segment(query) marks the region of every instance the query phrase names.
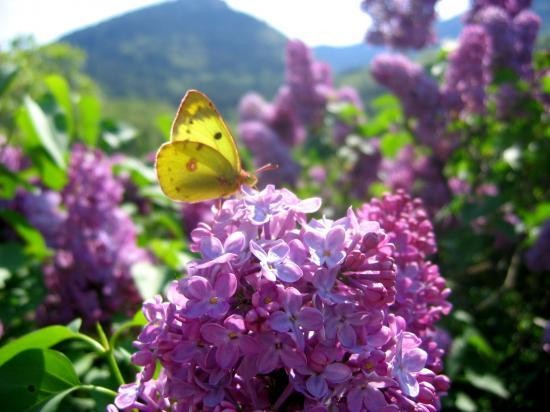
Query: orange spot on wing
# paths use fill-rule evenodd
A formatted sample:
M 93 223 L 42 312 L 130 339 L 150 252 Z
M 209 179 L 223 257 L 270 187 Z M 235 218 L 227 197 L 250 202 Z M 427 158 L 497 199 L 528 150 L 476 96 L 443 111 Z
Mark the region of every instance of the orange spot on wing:
M 187 163 L 186 165 L 186 169 L 191 172 L 194 172 L 197 168 L 197 162 L 195 158 L 191 158 Z

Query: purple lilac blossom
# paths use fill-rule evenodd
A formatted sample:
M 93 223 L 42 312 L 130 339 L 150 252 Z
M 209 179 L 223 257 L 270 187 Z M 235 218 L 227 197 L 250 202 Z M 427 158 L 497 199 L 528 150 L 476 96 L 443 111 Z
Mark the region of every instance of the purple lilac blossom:
M 260 177 L 262 185 L 271 184 L 288 184 L 295 185 L 297 181 L 300 171 L 300 167 L 292 158 L 289 148 L 284 144 L 279 136 L 265 123 L 258 121 L 247 121 L 239 125 L 239 133 L 243 142 L 249 149 L 253 153 L 255 164 L 258 167 L 271 163 L 278 165 L 277 169 L 269 171 Z
M 41 324 L 66 323 L 77 317 L 81 317 L 88 328 L 97 321 L 108 322 L 115 313 L 133 314 L 141 299 L 130 273 L 131 266 L 135 263 L 149 260 L 148 254 L 136 244 L 136 230 L 128 215 L 119 207 L 123 192 L 122 184 L 115 179 L 111 171 L 111 163 L 101 152 L 89 150 L 77 144 L 72 151 L 68 174 L 69 182 L 61 193 L 61 203 L 65 209 L 63 213 L 51 208 L 60 201 L 47 191 L 40 195 L 28 195 L 23 203 L 24 210 L 30 213 L 29 217 L 45 235 L 47 243 L 54 248 L 54 255 L 51 262 L 44 267 L 45 282 L 48 294 L 37 311 L 37 319 Z M 36 211 L 51 216 L 50 222 L 55 223 L 55 228 L 44 224 L 46 217 L 33 216 Z
M 435 237 L 431 223 L 420 199 L 412 199 L 403 190 L 399 190 L 394 194 L 385 196 L 381 199 L 375 199 L 363 206 L 359 211 L 360 218 L 380 222 L 381 227 L 389 234 L 390 238 L 396 249 L 394 255 L 397 267 L 397 293 L 395 301 L 392 307 L 392 312 L 402 317 L 407 323 L 407 328 L 421 337 L 444 315 L 448 314 L 451 309 L 451 305 L 447 300 L 451 290 L 446 287 L 445 280 L 440 275 L 438 267 L 426 258 L 436 251 Z
M 443 206 L 448 203 L 451 197 L 451 191 L 443 173 L 443 164 L 435 156 L 428 156 L 416 153 L 413 145 L 406 145 L 399 152 L 395 158 L 383 158 L 380 170 L 380 175 L 387 186 L 392 190 L 402 189 L 419 197 L 423 200 L 425 206 L 432 216 Z
M 466 17 L 468 21 L 474 17 L 478 12 L 486 7 L 491 6 L 496 6 L 503 9 L 512 17 L 531 6 L 532 0 L 473 0 L 471 7 Z
M 520 13 L 514 18 L 513 23 L 516 40 L 516 56 L 519 74 L 523 79 L 532 79 L 534 74 L 532 62 L 533 60 L 533 52 L 536 40 L 541 24 L 541 18 L 537 15 L 529 10 L 525 10 Z
M 282 91 L 283 95 L 288 99 L 288 104 L 292 106 L 303 124 L 309 127 L 314 127 L 320 125 L 323 119 L 327 98 L 327 89 L 331 90 L 332 83 L 330 69 L 326 64 L 314 61 L 311 51 L 303 42 L 296 40 L 288 41 L 286 52 L 286 81 Z M 286 87 L 289 93 L 284 93 Z
M 425 259 L 436 250 L 432 227 L 420 202 L 409 198 L 401 192 L 367 204 L 357 212 L 350 208 L 345 216 L 337 220 L 308 218 L 307 214 L 320 210 L 321 202 L 316 198 L 301 200 L 288 190 L 278 190 L 269 184 L 262 192 L 244 187 L 239 198 L 226 200 L 212 222 L 199 224 L 192 234 L 192 248 L 202 257 L 188 265 L 188 276 L 171 284 L 165 300 L 158 296 L 143 303 L 143 312 L 148 322 L 134 343 L 138 351 L 131 356 L 134 363 L 143 367 L 134 383 L 122 385 L 111 409 L 153 411 L 170 407 L 174 410 L 230 411 L 275 409 L 291 411 L 298 401 L 302 410 L 440 410 L 440 399 L 449 388 L 449 379 L 441 374 L 443 350 L 436 344 L 434 322 L 449 311 L 448 290 L 435 266 Z M 427 268 L 412 274 L 406 271 L 412 267 Z M 152 377 L 158 363 L 161 367 L 158 377 Z
M 504 9 L 493 6 L 489 6 L 482 9 L 474 16 L 473 21 L 481 26 L 489 36 L 490 40 L 490 53 L 492 69 L 495 70 L 509 69 L 514 71 L 519 76 L 527 80 L 531 79 L 533 75 L 532 60 L 532 55 L 537 34 L 541 24 L 540 18 L 535 14 L 528 10 L 523 11 L 514 17 L 508 15 Z
M 536 241 L 530 249 L 526 252 L 525 256 L 527 267 L 531 270 L 536 272 L 549 271 L 550 273 L 550 220 L 546 220 L 541 227 L 540 232 Z
M 490 81 L 490 70 L 489 39 L 484 30 L 480 26 L 471 25 L 465 27 L 460 36 L 458 48 L 450 55 L 448 68 L 446 72 L 443 88 L 443 93 L 454 93 L 459 96 L 461 105 L 461 110 L 462 114 L 479 113 L 484 112 L 485 106 L 485 98 L 486 88 Z
M 440 91 L 437 82 L 426 74 L 421 66 L 400 55 L 381 54 L 374 59 L 371 66 L 371 73 L 378 82 L 392 91 L 400 100 L 407 118 L 414 120 L 414 124 L 411 126 L 420 143 L 431 147 L 436 157 L 444 159 L 449 155 L 454 143 L 451 137 L 445 133 L 448 113 L 446 109 L 446 98 Z
M 22 150 L 15 146 L 7 144 L 6 139 L 2 136 L 0 136 L 0 164 L 5 167 L 12 172 L 17 172 L 22 170 L 29 166 L 30 162 L 25 157 Z
M 367 42 L 378 45 L 387 45 L 396 48 L 409 48 L 420 49 L 434 42 L 435 38 L 432 25 L 436 17 L 435 6 L 438 0 L 363 0 L 361 5 L 363 10 L 370 15 L 373 21 L 366 37 Z
M 183 222 L 184 229 L 187 236 L 196 228 L 201 221 L 207 222 L 213 219 L 214 215 L 213 206 L 215 205 L 215 201 L 204 201 L 206 202 L 190 203 L 186 203 L 182 204 L 181 210 L 181 214 Z
M 368 196 L 368 192 L 371 184 L 379 180 L 379 173 L 382 157 L 379 147 L 379 140 L 375 138 L 367 140 L 352 138 L 354 139 L 347 139 L 346 144 L 350 149 L 348 160 L 350 164 L 349 168 L 345 168 L 346 172 L 342 174 L 341 181 L 348 189 L 353 196 L 358 199 L 366 199 Z
M 338 90 L 334 88 L 330 66 L 325 63 L 314 59 L 310 49 L 303 43 L 297 40 L 287 42 L 286 57 L 286 82 L 281 86 L 272 102 L 267 102 L 257 93 L 246 93 L 239 104 L 239 133 L 244 143 L 252 153 L 257 167 L 261 167 L 268 163 L 277 164 L 280 168 L 260 176 L 260 186 L 267 184 L 288 184 L 295 186 L 300 173 L 300 166 L 292 158 L 291 149 L 304 144 L 308 134 L 317 137 L 324 124 L 328 102 L 344 102 L 351 103 L 362 110 L 362 104 L 357 92 L 348 86 Z M 336 143 L 341 144 L 354 129 L 357 121 L 346 123 L 337 119 L 332 127 Z M 316 174 L 313 180 L 322 180 Z

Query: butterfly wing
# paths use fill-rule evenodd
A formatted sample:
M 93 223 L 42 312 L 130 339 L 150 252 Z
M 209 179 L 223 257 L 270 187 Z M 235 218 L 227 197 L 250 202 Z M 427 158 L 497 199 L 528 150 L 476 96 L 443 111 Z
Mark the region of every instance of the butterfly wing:
M 188 141 L 172 141 L 162 145 L 157 153 L 155 167 L 161 188 L 165 195 L 174 200 L 193 203 L 227 196 L 237 191 L 239 187 L 239 176 L 227 159 L 215 149 L 200 142 Z
M 196 90 L 189 90 L 183 98 L 172 126 L 171 133 L 171 141 L 190 141 L 204 144 L 212 148 L 225 158 L 237 174 L 241 171 L 240 159 L 235 142 L 226 124 L 214 105 L 207 96 Z

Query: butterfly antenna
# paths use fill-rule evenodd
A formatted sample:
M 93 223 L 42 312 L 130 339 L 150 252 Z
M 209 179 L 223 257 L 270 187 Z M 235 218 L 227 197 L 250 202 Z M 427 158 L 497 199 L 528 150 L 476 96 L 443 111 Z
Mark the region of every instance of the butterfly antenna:
M 258 174 L 268 171 L 275 170 L 279 168 L 279 165 L 277 164 L 269 163 L 265 165 L 264 165 L 257 169 L 255 173 Z

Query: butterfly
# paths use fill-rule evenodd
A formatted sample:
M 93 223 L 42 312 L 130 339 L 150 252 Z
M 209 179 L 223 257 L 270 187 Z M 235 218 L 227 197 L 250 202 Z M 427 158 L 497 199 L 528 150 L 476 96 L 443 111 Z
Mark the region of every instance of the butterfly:
M 253 186 L 258 182 L 256 176 L 242 169 L 240 159 L 235 141 L 223 119 L 210 99 L 200 91 L 194 90 L 188 90 L 182 100 L 172 125 L 170 141 L 162 145 L 157 152 L 156 157 L 155 167 L 160 186 L 164 194 L 169 198 L 173 200 L 192 203 L 225 197 L 237 192 L 242 184 Z

